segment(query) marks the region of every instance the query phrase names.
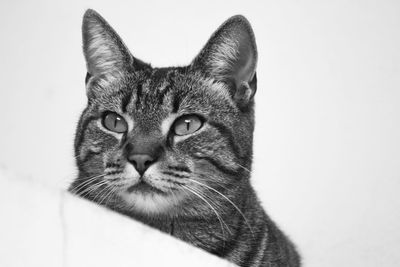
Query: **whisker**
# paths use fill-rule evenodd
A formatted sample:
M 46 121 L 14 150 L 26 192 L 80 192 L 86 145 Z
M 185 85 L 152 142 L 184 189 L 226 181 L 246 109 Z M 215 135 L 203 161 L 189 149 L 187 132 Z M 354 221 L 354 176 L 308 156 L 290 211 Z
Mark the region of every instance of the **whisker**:
M 102 174 L 89 177 L 79 177 L 74 180 L 85 180 L 89 179 L 96 178 L 107 175 L 104 173 Z
M 197 175 L 196 180 L 199 180 L 210 183 L 213 183 L 227 191 L 231 191 L 232 189 L 227 188 L 226 185 L 227 184 L 223 184 L 216 179 L 206 179 L 208 178 L 204 175 L 201 175 L 201 173 L 199 178 Z
M 220 204 L 222 203 L 217 203 L 216 201 L 206 194 L 202 194 L 202 192 L 193 187 L 191 187 L 191 189 L 202 195 L 205 198 L 212 204 L 213 204 L 215 209 L 219 210 L 223 210 L 224 208 L 224 206 Z M 229 234 L 232 234 L 231 230 L 228 224 L 223 220 L 222 220 L 224 224 L 225 225 L 227 230 L 228 230 Z M 222 219 L 222 216 L 221 217 Z
M 108 185 L 107 188 L 106 193 L 105 193 L 103 198 L 99 201 L 99 204 L 102 205 L 103 203 L 103 201 L 105 201 L 104 205 L 107 206 L 108 203 L 107 198 L 109 198 L 111 196 L 115 189 L 115 186 L 112 184 Z M 107 191 L 109 189 L 108 193 Z
M 78 194 L 82 197 L 84 197 L 89 196 L 91 193 L 95 191 L 107 182 L 103 180 L 100 181 L 94 184 L 90 185 L 89 186 L 89 187 Z
M 86 187 L 86 186 L 90 186 L 91 183 L 96 181 L 96 179 L 92 179 L 89 181 L 87 181 L 81 184 L 80 184 L 72 189 L 71 190 L 72 193 L 80 195 L 78 194 L 82 193 L 78 191 L 80 191 Z
M 223 194 L 217 190 L 207 185 L 190 178 L 188 179 L 195 183 L 205 187 L 217 193 L 229 202 L 241 215 L 245 221 L 254 239 L 255 236 L 253 230 L 244 214 L 243 213 L 237 206 L 236 204 Z
M 79 193 L 77 192 L 85 186 L 99 178 L 100 178 L 106 175 L 107 174 L 101 174 L 103 175 L 99 175 L 87 178 L 81 178 L 81 180 L 86 180 L 75 187 L 71 189 L 75 193 Z
M 95 184 L 89 185 L 87 188 L 80 192 L 79 193 L 78 195 L 82 197 L 86 197 L 92 194 L 92 192 L 94 192 L 101 186 L 98 184 L 102 183 L 101 181 Z
M 173 196 L 173 200 L 176 206 L 177 204 L 178 206 L 179 202 L 175 192 L 177 189 L 178 188 L 171 188 L 170 186 L 169 191 Z
M 225 237 L 224 224 L 225 224 L 227 228 L 228 228 L 226 224 L 224 223 L 222 218 L 213 206 L 202 196 L 197 192 L 192 189 L 194 188 L 190 188 L 184 185 L 181 186 L 181 187 L 191 192 L 205 202 L 213 211 L 216 215 L 218 220 L 219 220 L 223 237 L 224 242 L 225 241 Z
M 94 198 L 94 202 L 95 201 L 99 204 L 101 203 L 97 201 L 99 200 L 98 199 L 103 196 L 104 193 L 107 192 L 107 189 L 110 185 L 109 186 L 108 181 L 103 181 L 103 183 L 100 183 L 97 188 L 100 188 L 99 192 L 98 192 Z M 104 186 L 105 187 L 101 188 L 100 187 Z
M 248 172 L 251 173 L 251 171 L 247 168 L 238 163 L 235 163 L 235 164 Z

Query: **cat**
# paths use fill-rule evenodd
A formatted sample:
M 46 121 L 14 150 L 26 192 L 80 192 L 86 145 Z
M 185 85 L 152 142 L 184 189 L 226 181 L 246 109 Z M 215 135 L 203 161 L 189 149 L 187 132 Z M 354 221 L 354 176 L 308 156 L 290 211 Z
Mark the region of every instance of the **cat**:
M 79 174 L 69 187 L 70 192 L 95 202 L 161 230 L 240 266 L 300 266 L 300 258 L 294 245 L 265 213 L 250 183 L 254 121 L 254 97 L 257 86 L 256 70 L 257 60 L 257 50 L 253 31 L 247 19 L 240 15 L 231 17 L 219 27 L 201 51 L 188 66 L 180 67 L 156 68 L 132 56 L 123 41 L 108 23 L 95 10 L 87 10 L 83 18 L 83 48 L 87 66 L 86 84 L 87 106 L 83 112 L 76 130 L 75 153 Z

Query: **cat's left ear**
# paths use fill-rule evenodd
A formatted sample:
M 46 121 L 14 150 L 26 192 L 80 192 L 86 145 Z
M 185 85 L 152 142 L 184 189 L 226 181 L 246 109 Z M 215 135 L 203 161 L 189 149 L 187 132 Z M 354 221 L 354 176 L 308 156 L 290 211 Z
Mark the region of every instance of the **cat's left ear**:
M 197 70 L 204 72 L 217 80 L 225 82 L 231 87 L 232 96 L 239 106 L 244 107 L 248 104 L 255 94 L 256 88 L 256 79 L 257 49 L 254 34 L 250 24 L 246 18 L 240 15 L 232 17 L 222 24 L 212 36 L 200 53 L 194 60 L 191 66 Z

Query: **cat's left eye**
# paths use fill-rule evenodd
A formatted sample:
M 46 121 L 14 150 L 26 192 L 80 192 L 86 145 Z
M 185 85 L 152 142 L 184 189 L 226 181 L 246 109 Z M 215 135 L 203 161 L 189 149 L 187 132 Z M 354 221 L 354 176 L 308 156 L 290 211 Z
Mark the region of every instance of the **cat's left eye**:
M 127 131 L 128 127 L 127 123 L 126 122 L 123 117 L 115 113 L 110 112 L 110 113 L 105 114 L 105 115 L 103 118 L 103 126 L 107 129 L 113 132 L 119 133 L 123 133 Z
M 176 120 L 173 126 L 174 133 L 179 136 L 187 135 L 193 133 L 197 131 L 202 127 L 203 123 L 203 121 L 199 116 L 195 115 L 186 115 L 181 117 Z

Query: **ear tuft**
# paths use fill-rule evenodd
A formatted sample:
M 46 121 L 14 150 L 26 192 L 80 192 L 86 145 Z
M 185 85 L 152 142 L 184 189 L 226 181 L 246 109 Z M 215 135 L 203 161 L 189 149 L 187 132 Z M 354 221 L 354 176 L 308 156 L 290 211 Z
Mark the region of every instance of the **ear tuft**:
M 107 73 L 119 71 L 131 65 L 133 59 L 129 51 L 124 44 L 121 39 L 108 23 L 95 11 L 90 9 L 84 13 L 82 28 L 83 44 L 83 48 L 87 66 L 88 73 L 92 76 L 98 76 Z
M 232 86 L 232 93 L 234 97 L 242 106 L 249 102 L 255 92 L 255 76 L 257 61 L 257 49 L 254 34 L 250 24 L 246 18 L 240 15 L 235 15 L 222 24 L 213 35 L 199 54 L 192 63 L 192 67 L 203 72 L 207 75 L 211 76 L 215 79 L 225 82 Z

